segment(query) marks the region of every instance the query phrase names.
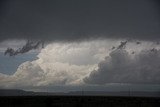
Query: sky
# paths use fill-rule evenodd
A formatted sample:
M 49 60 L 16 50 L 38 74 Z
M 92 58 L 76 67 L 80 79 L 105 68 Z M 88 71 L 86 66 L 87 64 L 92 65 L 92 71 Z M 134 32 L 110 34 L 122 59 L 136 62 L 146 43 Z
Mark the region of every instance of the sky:
M 0 88 L 7 88 L 11 89 L 14 88 L 38 91 L 45 91 L 45 89 L 53 91 L 61 90 L 64 91 L 73 89 L 77 90 L 86 87 L 85 90 L 106 90 L 105 86 L 112 90 L 114 86 L 118 86 L 119 91 L 121 87 L 132 86 L 141 90 L 149 89 L 152 90 L 160 90 L 160 42 L 159 38 L 160 32 L 160 2 L 157 0 L 112 0 L 64 0 L 1 0 L 0 3 Z M 44 42 L 44 47 L 34 47 L 32 43 L 26 45 L 28 40 L 38 44 L 39 40 Z M 5 55 L 7 49 L 13 50 L 17 54 L 13 56 Z M 27 47 L 32 45 L 32 48 Z M 147 89 L 145 85 L 149 86 Z

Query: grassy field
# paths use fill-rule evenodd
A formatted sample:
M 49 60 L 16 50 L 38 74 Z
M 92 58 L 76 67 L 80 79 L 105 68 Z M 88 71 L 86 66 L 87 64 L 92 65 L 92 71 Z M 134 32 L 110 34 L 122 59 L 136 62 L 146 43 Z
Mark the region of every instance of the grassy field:
M 117 97 L 97 96 L 9 96 L 11 97 L 5 96 L 1 96 L 0 99 L 0 107 L 67 107 L 65 106 L 74 107 L 160 107 L 157 105 L 160 105 L 160 98 L 148 97 Z

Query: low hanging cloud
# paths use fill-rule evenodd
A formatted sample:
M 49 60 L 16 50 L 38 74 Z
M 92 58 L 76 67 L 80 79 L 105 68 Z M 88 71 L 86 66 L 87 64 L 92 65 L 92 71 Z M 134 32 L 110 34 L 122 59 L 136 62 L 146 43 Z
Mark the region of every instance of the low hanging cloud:
M 123 49 L 117 49 L 113 51 L 108 55 L 110 56 L 106 56 L 105 59 L 98 64 L 98 68 L 97 70 L 93 70 L 88 77 L 84 78 L 84 81 L 88 84 L 99 84 L 116 83 L 143 84 L 160 84 L 160 50 L 158 49 L 153 48 L 153 49 L 146 50 L 142 50 L 138 53 L 134 55 L 129 53 L 127 50 Z
M 65 86 L 72 85 L 77 85 L 84 84 L 83 79 L 87 74 L 88 76 L 90 72 L 97 67 L 97 63 L 99 63 L 105 56 L 108 48 L 113 45 L 113 42 L 109 41 L 100 41 L 102 42 L 96 41 L 91 41 L 88 43 L 89 42 L 77 43 L 55 43 L 47 45 L 39 54 L 37 59 L 33 61 L 29 61 L 25 62 L 19 66 L 16 72 L 12 75 L 10 75 L 0 74 L 0 87 L 10 88 L 13 87 L 28 87 L 45 86 L 47 87 L 59 85 Z
M 42 87 L 65 86 L 77 86 L 95 84 L 102 85 L 100 84 L 115 83 L 134 83 L 143 84 L 147 83 L 155 84 L 159 84 L 160 78 L 159 80 L 160 74 L 159 70 L 160 64 L 160 51 L 158 45 L 154 43 L 142 41 L 140 45 L 134 42 L 128 42 L 122 46 L 124 48 L 117 48 L 122 44 L 126 42 L 124 41 L 104 40 L 98 41 L 93 41 L 77 43 L 57 43 L 49 44 L 37 55 L 38 59 L 31 61 L 27 61 L 21 64 L 13 75 L 0 74 L 0 88 L 34 87 Z M 110 50 L 113 45 L 115 48 L 114 50 Z M 131 54 L 134 49 L 135 54 Z
M 31 41 L 28 40 L 27 42 L 23 47 L 16 50 L 15 50 L 12 48 L 7 48 L 7 50 L 5 50 L 4 55 L 14 56 L 19 54 L 23 54 L 28 52 L 34 49 L 37 49 L 42 43 L 42 49 L 44 46 L 44 42 L 40 41 L 39 41 L 35 43 Z

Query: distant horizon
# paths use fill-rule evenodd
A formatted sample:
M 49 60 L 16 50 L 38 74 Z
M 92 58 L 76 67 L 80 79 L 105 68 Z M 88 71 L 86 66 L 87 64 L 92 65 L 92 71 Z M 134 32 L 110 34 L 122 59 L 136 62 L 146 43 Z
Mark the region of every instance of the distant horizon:
M 117 84 L 103 85 L 95 85 L 97 86 L 92 85 L 88 86 L 89 85 L 85 86 L 53 86 L 49 88 L 47 87 L 36 87 L 28 88 L 28 89 L 24 87 L 25 88 L 0 88 L 1 91 L 1 89 L 8 90 L 22 90 L 26 91 L 41 92 L 47 92 L 51 93 L 58 92 L 62 92 L 67 93 L 65 92 L 84 91 L 99 91 L 100 93 L 100 91 L 104 92 L 102 91 L 111 92 L 124 92 L 122 91 L 126 92 L 131 91 L 150 92 L 159 92 L 160 90 L 160 85 L 158 84 L 150 85 L 152 84 L 123 84 L 123 85 L 120 83 L 115 83 Z

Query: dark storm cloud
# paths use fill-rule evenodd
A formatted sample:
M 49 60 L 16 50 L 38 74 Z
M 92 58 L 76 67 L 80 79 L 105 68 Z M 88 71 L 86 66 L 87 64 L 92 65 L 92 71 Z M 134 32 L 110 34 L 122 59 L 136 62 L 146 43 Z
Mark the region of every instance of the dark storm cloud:
M 10 56 L 14 56 L 19 54 L 23 54 L 29 52 L 31 50 L 39 48 L 39 47 L 42 43 L 42 49 L 44 47 L 44 43 L 40 41 L 35 43 L 28 40 L 27 42 L 23 47 L 16 50 L 15 50 L 11 48 L 7 48 L 7 49 L 4 53 L 4 55 L 8 55 L 7 54 Z
M 98 66 L 98 70 L 95 70 L 90 73 L 89 77 L 84 78 L 84 82 L 91 84 L 97 84 L 116 83 L 122 83 L 141 84 L 159 84 L 160 82 L 160 50 L 154 48 L 150 50 L 143 50 L 139 53 L 134 56 L 134 58 L 124 49 L 117 49 L 111 52 L 110 55 L 105 58 L 105 60 L 100 62 Z
M 124 49 L 127 43 L 127 41 L 123 41 L 125 42 L 121 42 L 121 44 L 116 48 L 119 49 Z
M 15 38 L 22 39 L 20 38 L 31 39 L 51 40 L 60 41 L 58 40 L 65 41 L 80 40 L 99 37 L 102 38 L 127 38 L 151 40 L 159 39 L 160 31 L 160 7 L 159 9 L 160 4 L 158 0 L 2 0 L 0 3 L 0 40 L 11 39 Z

